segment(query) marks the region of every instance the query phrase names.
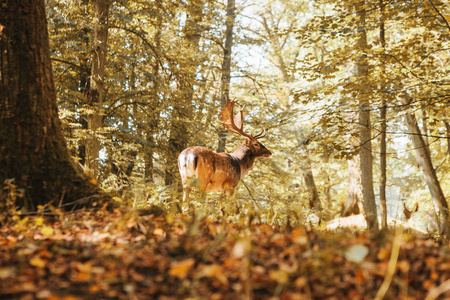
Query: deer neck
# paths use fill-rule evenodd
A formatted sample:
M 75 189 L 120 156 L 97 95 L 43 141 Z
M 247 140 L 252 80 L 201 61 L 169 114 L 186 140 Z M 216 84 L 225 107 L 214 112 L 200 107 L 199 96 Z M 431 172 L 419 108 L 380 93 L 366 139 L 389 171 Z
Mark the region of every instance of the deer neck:
M 241 179 L 252 169 L 255 158 L 250 148 L 246 146 L 244 141 L 244 143 L 237 148 L 234 152 L 230 154 L 239 164 L 241 172 Z

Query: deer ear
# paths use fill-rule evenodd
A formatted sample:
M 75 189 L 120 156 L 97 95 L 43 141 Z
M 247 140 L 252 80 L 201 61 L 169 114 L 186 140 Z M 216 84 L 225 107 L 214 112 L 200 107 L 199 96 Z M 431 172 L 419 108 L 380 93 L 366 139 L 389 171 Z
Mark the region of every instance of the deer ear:
M 252 143 L 250 139 L 249 138 L 245 138 L 245 145 L 248 147 L 250 147 Z

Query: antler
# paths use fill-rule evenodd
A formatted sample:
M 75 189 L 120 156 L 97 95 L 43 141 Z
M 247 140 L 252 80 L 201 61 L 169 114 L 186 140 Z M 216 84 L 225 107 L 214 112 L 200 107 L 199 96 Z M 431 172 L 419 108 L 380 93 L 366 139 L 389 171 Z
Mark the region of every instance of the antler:
M 228 98 L 224 107 L 221 111 L 223 122 L 217 117 L 218 122 L 222 124 L 229 130 L 251 139 L 255 139 L 260 138 L 265 136 L 265 131 L 263 128 L 262 132 L 256 135 L 249 135 L 243 132 L 243 108 L 237 114 L 233 115 L 233 111 L 234 105 L 237 101 L 236 100 L 228 101 Z

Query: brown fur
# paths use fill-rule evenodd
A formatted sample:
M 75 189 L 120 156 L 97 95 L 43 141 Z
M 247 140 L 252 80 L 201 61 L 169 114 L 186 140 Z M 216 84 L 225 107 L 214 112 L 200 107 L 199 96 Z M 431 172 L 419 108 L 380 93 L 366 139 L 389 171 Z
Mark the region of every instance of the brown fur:
M 234 153 L 216 153 L 207 148 L 199 146 L 188 148 L 181 152 L 178 159 L 178 163 L 184 189 L 188 188 L 190 176 L 200 180 L 200 188 L 208 192 L 222 192 L 233 195 L 235 189 L 241 179 L 252 169 L 255 158 L 260 157 L 269 157 L 272 153 L 255 139 L 246 138 L 243 144 L 238 147 Z

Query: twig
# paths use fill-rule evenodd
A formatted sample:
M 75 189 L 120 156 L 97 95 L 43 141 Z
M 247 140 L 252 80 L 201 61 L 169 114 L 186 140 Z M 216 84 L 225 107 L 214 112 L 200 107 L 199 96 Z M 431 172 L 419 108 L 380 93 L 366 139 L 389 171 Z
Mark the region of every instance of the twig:
M 426 297 L 425 300 L 433 300 L 437 298 L 440 295 L 444 293 L 449 290 L 450 290 L 450 279 L 448 279 L 438 286 L 439 287 L 432 288 Z
M 255 203 L 258 208 L 258 209 L 262 209 L 261 208 L 256 200 L 253 196 L 249 188 L 243 180 L 241 178 L 241 181 L 246 188 L 250 196 Z
M 400 247 L 400 242 L 402 238 L 402 231 L 403 231 L 401 227 L 398 227 L 394 238 L 391 255 L 388 265 L 388 266 L 384 280 L 377 293 L 374 299 L 376 300 L 380 300 L 384 299 L 384 297 L 392 281 L 398 259 Z

